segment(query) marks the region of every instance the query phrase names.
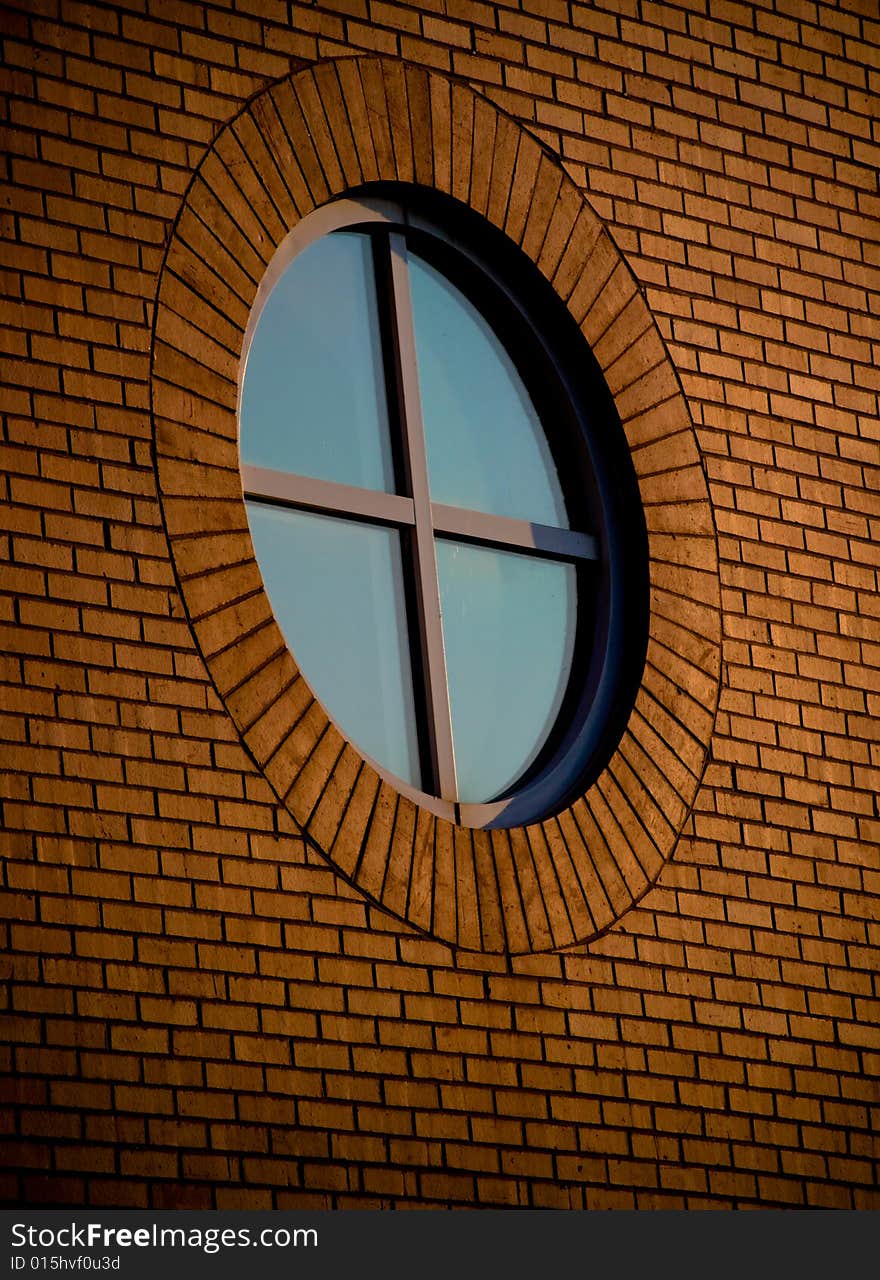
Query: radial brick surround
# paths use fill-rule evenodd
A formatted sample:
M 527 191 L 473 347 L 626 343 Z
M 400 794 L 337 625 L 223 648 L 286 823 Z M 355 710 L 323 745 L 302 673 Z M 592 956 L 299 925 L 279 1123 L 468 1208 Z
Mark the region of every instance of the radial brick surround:
M 880 377 L 880 31 L 875 0 L 621 0 L 414 4 L 362 0 L 89 4 L 13 0 L 1 16 L 3 145 L 0 657 L 0 999 L 3 1005 L 0 1195 L 7 1204 L 244 1207 L 877 1207 L 880 611 Z M 449 826 L 398 798 L 327 725 L 273 622 L 247 532 L 237 460 L 235 403 L 243 329 L 274 245 L 312 208 L 377 176 L 435 187 L 476 208 L 535 260 L 593 345 L 623 420 L 649 523 L 652 594 L 649 663 L 621 748 L 586 796 L 542 825 L 491 835 Z
M 671 851 L 699 785 L 715 712 L 720 661 L 719 591 L 712 516 L 694 432 L 672 367 L 634 278 L 599 221 L 559 166 L 528 133 L 465 87 L 398 62 L 348 59 L 304 70 L 259 95 L 216 141 L 187 196 L 163 269 L 156 317 L 152 385 L 161 496 L 172 554 L 200 648 L 220 694 L 251 752 L 291 814 L 344 875 L 371 897 L 417 927 L 470 949 L 525 951 L 563 945 L 603 930 L 649 888 Z M 605 772 L 582 800 L 539 825 L 488 832 L 455 826 L 398 794 L 339 735 L 301 677 L 276 625 L 253 558 L 238 471 L 236 404 L 244 325 L 270 257 L 295 223 L 323 201 L 375 180 L 414 182 L 459 198 L 523 246 L 564 299 L 594 352 L 618 405 L 631 447 L 648 520 L 652 594 L 649 653 L 640 695 L 623 740 Z

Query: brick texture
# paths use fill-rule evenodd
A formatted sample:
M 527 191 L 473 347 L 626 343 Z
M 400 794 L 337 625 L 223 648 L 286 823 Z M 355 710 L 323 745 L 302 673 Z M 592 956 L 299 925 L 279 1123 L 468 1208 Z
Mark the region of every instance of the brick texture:
M 168 248 L 156 300 L 151 387 L 162 510 L 184 601 L 213 683 L 249 749 L 297 824 L 356 886 L 400 918 L 462 948 L 520 952 L 556 947 L 599 934 L 646 892 L 670 854 L 700 783 L 718 700 L 720 665 L 720 583 L 712 512 L 696 436 L 671 363 L 634 278 L 608 235 L 556 161 L 528 133 L 459 84 L 394 60 L 346 58 L 300 72 L 254 98 L 232 129 L 221 132 L 192 186 Z M 372 181 L 409 182 L 417 172 L 435 193 L 452 194 L 523 246 L 562 299 L 589 342 L 620 411 L 647 519 L 652 603 L 647 663 L 636 707 L 617 751 L 585 797 L 545 822 L 490 833 L 462 828 L 396 794 L 339 734 L 304 682 L 274 620 L 248 537 L 236 448 L 237 375 L 245 332 L 229 316 L 250 313 L 261 280 L 287 234 L 325 198 Z M 448 848 L 453 849 L 453 882 L 469 902 L 446 915 Z M 244 133 L 252 139 L 249 167 L 233 163 Z M 283 217 L 272 214 L 280 174 Z
M 866 1 L 639 2 L 406 5 L 379 3 L 113 4 L 29 0 L 3 8 L 2 474 L 0 736 L 2 740 L 3 1198 L 7 1203 L 154 1206 L 878 1207 L 878 744 L 880 453 L 879 21 Z M 209 556 L 210 533 L 236 538 L 237 476 L 199 508 L 188 494 L 190 572 L 180 573 L 186 529 L 172 526 L 162 464 L 171 456 L 153 394 L 160 343 L 171 386 L 190 387 L 187 290 L 225 290 L 197 380 L 205 426 L 235 445 L 223 409 L 249 304 L 272 243 L 302 210 L 365 173 L 371 163 L 483 202 L 535 259 L 568 242 L 577 201 L 595 218 L 650 327 L 582 305 L 638 458 L 655 406 L 679 396 L 715 529 L 652 528 L 652 565 L 675 566 L 657 587 L 651 669 L 686 696 L 673 721 L 687 732 L 712 711 L 682 816 L 651 768 L 672 727 L 654 722 L 587 804 L 549 829 L 491 851 L 453 827 L 434 835 L 431 919 L 400 920 L 379 841 L 362 855 L 381 892 L 308 844 L 234 697 L 249 670 L 291 678 L 253 616 L 246 651 L 231 653 L 218 608 L 229 588 Z M 515 879 L 528 864 L 562 866 L 577 842 L 614 845 L 622 799 L 637 784 L 650 790 L 675 835 L 640 885 L 599 873 L 583 897 L 603 932 L 577 927 L 491 951 L 491 914 L 469 891 L 490 856 Z M 720 690 L 714 703 L 680 630 L 701 612 L 699 546 L 717 547 Z M 427 102 L 431 144 L 394 151 L 404 103 Z M 260 599 L 243 529 L 235 600 Z M 689 493 L 658 481 L 657 511 L 687 512 Z M 648 362 L 639 380 L 612 372 L 624 352 Z M 340 743 L 328 749 L 350 792 L 352 769 Z M 221 279 L 205 276 L 218 243 L 229 251 Z M 384 75 L 385 117 L 370 108 Z M 492 135 L 491 148 L 466 148 L 466 137 Z

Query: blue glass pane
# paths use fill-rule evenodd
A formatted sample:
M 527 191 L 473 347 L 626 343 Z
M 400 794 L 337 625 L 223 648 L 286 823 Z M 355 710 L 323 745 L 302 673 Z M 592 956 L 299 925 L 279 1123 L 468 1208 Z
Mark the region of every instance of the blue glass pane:
M 558 477 L 537 412 L 509 355 L 478 311 L 447 279 L 417 255 L 410 254 L 409 265 L 422 409 L 425 426 L 431 494 L 433 501 L 560 527 L 569 527 Z
M 511 786 L 533 762 L 557 720 L 571 669 L 576 621 L 576 572 L 572 565 L 438 539 L 437 550 L 444 635 L 460 800 L 465 803 L 486 802 Z
M 247 507 L 252 537 L 262 576 L 278 622 L 306 680 L 340 730 L 364 752 L 400 778 L 416 786 L 421 785 L 413 703 L 412 680 L 405 618 L 399 534 L 395 531 L 351 521 L 248 502 Z
M 250 464 L 392 493 L 394 482 L 371 246 L 367 235 L 340 233 L 323 237 L 304 250 L 280 277 L 261 312 L 247 358 L 240 408 L 241 459 Z

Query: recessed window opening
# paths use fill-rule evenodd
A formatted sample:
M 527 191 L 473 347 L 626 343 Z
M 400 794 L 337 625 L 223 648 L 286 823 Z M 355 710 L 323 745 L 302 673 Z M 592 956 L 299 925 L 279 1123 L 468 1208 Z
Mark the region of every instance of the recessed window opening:
M 475 216 L 400 189 L 403 199 L 364 195 L 325 206 L 300 223 L 278 250 L 260 290 L 246 336 L 239 409 L 242 476 L 254 547 L 273 610 L 304 677 L 342 731 L 394 784 L 437 812 L 472 825 L 510 825 L 543 817 L 591 780 L 617 742 L 640 677 L 648 621 L 644 523 L 632 468 L 610 398 L 579 333 L 530 262 Z

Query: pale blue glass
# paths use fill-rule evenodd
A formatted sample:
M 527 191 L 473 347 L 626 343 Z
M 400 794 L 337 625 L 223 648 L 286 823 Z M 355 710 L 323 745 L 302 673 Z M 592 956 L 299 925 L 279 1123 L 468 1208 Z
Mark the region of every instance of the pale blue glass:
M 371 244 L 367 235 L 340 232 L 319 239 L 304 250 L 284 271 L 262 309 L 248 353 L 240 406 L 241 459 L 249 464 L 393 493 L 394 480 Z
M 573 565 L 441 539 L 436 544 L 459 798 L 463 803 L 482 803 L 503 793 L 517 781 L 536 758 L 556 723 L 571 671 L 576 625 L 576 572 Z
M 369 756 L 406 782 L 421 787 L 399 538 L 396 530 L 248 501 L 247 510 L 255 551 L 275 616 L 305 679 L 341 732 Z
M 490 327 L 471 302 L 431 265 L 411 252 L 409 266 L 422 410 L 426 439 L 431 497 L 436 502 L 568 528 L 562 492 L 541 422 L 516 367 Z

